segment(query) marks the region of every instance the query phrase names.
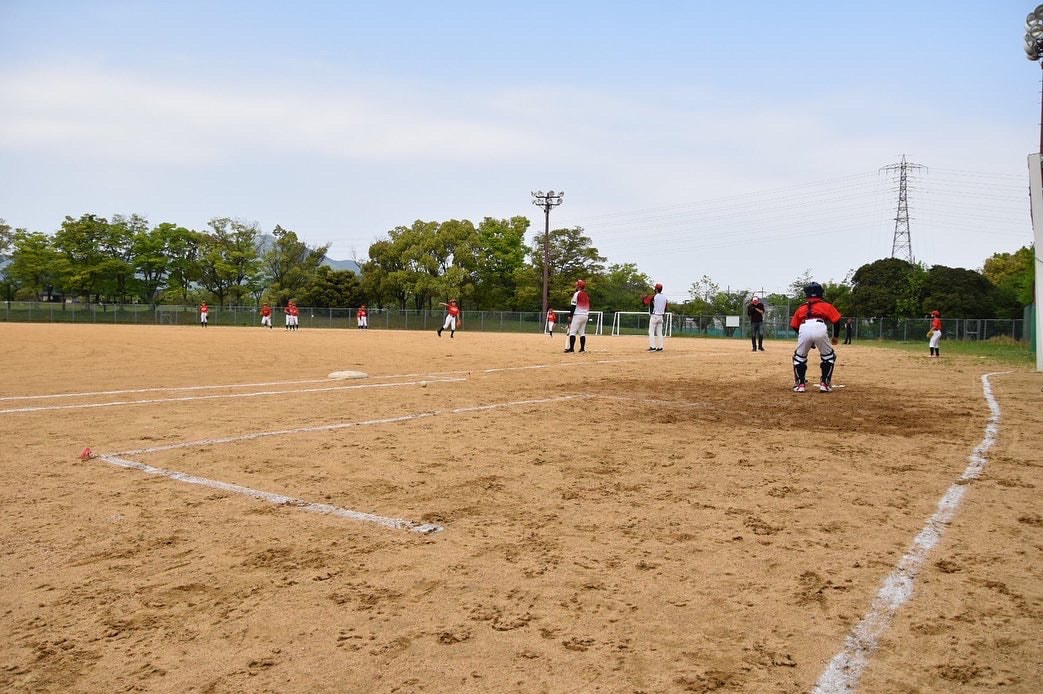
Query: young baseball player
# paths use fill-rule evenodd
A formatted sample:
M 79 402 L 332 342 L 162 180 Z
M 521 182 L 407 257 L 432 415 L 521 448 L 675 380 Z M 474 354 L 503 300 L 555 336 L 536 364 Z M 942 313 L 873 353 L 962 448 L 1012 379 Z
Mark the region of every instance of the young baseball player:
M 806 376 L 809 352 L 812 347 L 818 348 L 821 361 L 821 379 L 819 387 L 820 392 L 832 392 L 831 379 L 836 359 L 836 353 L 832 346 L 838 344 L 841 315 L 834 306 L 823 300 L 824 289 L 818 282 L 812 282 L 804 288 L 807 301 L 796 310 L 790 322 L 790 326 L 798 335 L 798 344 L 793 356 L 794 392 L 803 393 L 806 389 Z M 830 326 L 832 326 L 832 338 L 830 338 Z
M 202 327 L 206 328 L 208 325 L 208 317 L 209 309 L 207 303 L 203 302 L 200 307 L 200 322 Z
M 936 310 L 931 311 L 932 321 L 929 333 L 930 358 L 940 358 L 940 340 L 942 336 L 942 323 L 940 319 L 940 312 Z
M 357 325 L 358 329 L 368 329 L 367 310 L 366 304 L 362 304 L 360 308 L 357 311 L 356 315 L 357 321 Z
M 546 332 L 553 338 L 554 329 L 556 322 L 556 316 L 555 312 L 552 308 L 548 310 L 546 317 Z
M 461 312 L 455 299 L 451 299 L 448 304 L 441 302 L 438 304 L 446 307 L 447 311 L 444 323 L 437 331 L 438 336 L 441 337 L 443 330 L 450 330 L 450 338 L 454 337 L 457 326 L 462 324 Z
M 289 308 L 291 316 L 291 330 L 297 331 L 299 327 L 299 310 L 294 300 L 289 301 Z
M 572 297 L 569 318 L 569 345 L 563 352 L 570 353 L 575 352 L 575 346 L 577 335 L 580 342 L 580 353 L 586 352 L 585 345 L 586 341 L 585 328 L 589 316 L 590 306 L 590 299 L 585 291 L 586 283 L 581 279 L 576 282 L 576 291 Z
M 649 311 L 650 315 L 648 332 L 650 345 L 647 351 L 663 351 L 663 326 L 668 303 L 666 297 L 662 294 L 663 288 L 663 284 L 657 283 L 654 288 L 655 292 L 650 298 L 649 303 Z
M 270 306 L 268 303 L 264 303 L 262 307 L 260 312 L 261 316 L 261 323 L 262 327 L 267 326 L 270 330 L 272 327 L 272 311 Z

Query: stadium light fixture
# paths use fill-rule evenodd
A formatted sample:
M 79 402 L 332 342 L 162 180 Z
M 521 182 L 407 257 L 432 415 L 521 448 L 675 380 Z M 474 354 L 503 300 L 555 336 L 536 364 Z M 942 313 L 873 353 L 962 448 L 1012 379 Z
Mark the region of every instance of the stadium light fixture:
M 555 192 L 553 189 L 547 192 L 539 191 L 532 192 L 533 204 L 543 209 L 545 213 L 545 232 L 543 242 L 543 249 L 544 253 L 543 268 L 542 317 L 546 316 L 549 303 L 549 226 L 550 210 L 563 202 L 564 191 Z

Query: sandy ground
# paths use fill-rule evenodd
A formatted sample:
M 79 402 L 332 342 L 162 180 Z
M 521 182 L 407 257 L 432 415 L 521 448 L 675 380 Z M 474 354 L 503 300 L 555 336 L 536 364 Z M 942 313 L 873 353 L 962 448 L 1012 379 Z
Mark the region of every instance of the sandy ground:
M 948 491 L 960 479 L 991 418 L 981 377 L 988 372 L 1002 415 L 982 477 L 969 481 L 955 517 L 916 573 L 913 593 L 882 629 L 856 687 L 863 692 L 1038 692 L 1043 690 L 1043 514 L 1038 487 L 1043 483 L 1043 374 L 1002 365 L 861 345 L 841 347 L 833 394 L 791 393 L 790 342 L 773 342 L 756 354 L 742 341 L 671 339 L 663 353 L 647 353 L 644 337 L 591 337 L 588 354 L 562 354 L 562 337 L 458 333 L 454 339 L 416 332 L 0 324 L 7 376 L 0 388 L 0 586 L 0 690 L 22 692 L 810 692 Z M 294 499 L 278 505 L 231 490 L 115 466 L 110 456 Z M 443 528 L 430 534 L 316 512 L 312 503 Z M 330 381 L 329 372 L 356 369 L 370 374 L 365 380 Z M 84 446 L 103 457 L 80 461 Z

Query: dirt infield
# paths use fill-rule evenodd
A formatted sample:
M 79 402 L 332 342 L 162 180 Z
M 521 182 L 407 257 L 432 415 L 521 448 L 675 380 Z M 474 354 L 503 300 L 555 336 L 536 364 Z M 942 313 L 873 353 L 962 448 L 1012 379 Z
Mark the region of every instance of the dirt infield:
M 955 516 L 913 577 L 912 594 L 880 631 L 856 686 L 862 692 L 1039 692 L 1043 686 L 1043 507 L 1043 375 L 944 355 L 942 360 L 872 346 L 841 347 L 833 394 L 791 393 L 790 342 L 769 343 L 765 353 L 751 353 L 744 341 L 672 339 L 663 353 L 647 353 L 643 337 L 591 337 L 587 354 L 562 354 L 563 337 L 415 332 L 0 324 L 7 376 L 0 388 L 0 502 L 0 690 L 35 692 L 810 692 L 954 484 L 966 487 Z M 960 480 L 992 417 L 983 389 L 985 372 L 1002 414 L 981 478 Z M 398 526 L 322 513 L 333 508 L 378 517 Z M 365 371 L 364 380 L 328 380 L 339 370 Z M 79 460 L 85 446 L 103 457 Z

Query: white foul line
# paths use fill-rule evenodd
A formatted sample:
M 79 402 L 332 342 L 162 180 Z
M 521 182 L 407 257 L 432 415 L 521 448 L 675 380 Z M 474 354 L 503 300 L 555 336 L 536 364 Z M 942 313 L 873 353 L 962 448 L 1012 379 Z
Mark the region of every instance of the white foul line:
M 113 401 L 100 403 L 42 406 L 6 409 L 0 410 L 0 414 L 4 414 L 58 410 L 81 409 L 166 403 L 235 398 L 241 398 L 276 395 L 290 395 L 306 393 L 369 388 L 385 388 L 415 385 L 419 382 L 396 382 L 394 383 L 377 383 L 357 385 L 270 391 L 259 391 L 247 393 L 224 394 L 139 400 Z M 457 382 L 467 380 L 463 378 L 435 379 L 431 382 Z
M 565 401 L 588 397 L 584 395 L 571 395 L 552 398 L 534 399 L 454 408 L 447 410 L 417 413 L 387 418 L 266 432 L 180 443 L 132 450 L 114 454 L 101 454 L 96 458 L 113 465 L 139 470 L 148 474 L 164 476 L 179 481 L 243 495 L 280 505 L 289 505 L 307 511 L 326 514 L 347 519 L 378 524 L 392 529 L 405 529 L 420 533 L 430 533 L 444 530 L 443 526 L 432 524 L 422 524 L 407 520 L 385 517 L 321 503 L 314 503 L 295 498 L 149 465 L 121 457 L 127 455 L 137 455 L 181 448 L 249 440 L 263 437 L 317 431 L 325 431 L 343 428 L 415 420 L 442 414 L 458 414 L 496 409 L 500 408 Z
M 887 631 L 895 614 L 912 595 L 915 580 L 930 551 L 937 545 L 956 512 L 966 491 L 966 483 L 979 478 L 986 464 L 986 453 L 994 445 L 999 430 L 1000 408 L 992 393 L 988 377 L 996 374 L 984 374 L 982 378 L 983 390 L 991 415 L 982 440 L 969 457 L 969 464 L 959 479 L 951 486 L 940 500 L 936 511 L 913 541 L 912 545 L 889 576 L 885 578 L 868 611 L 847 636 L 844 649 L 834 656 L 820 677 L 813 691 L 817 694 L 832 694 L 854 691 L 872 655 L 878 647 L 881 636 Z
M 444 527 L 434 524 L 422 524 L 411 521 L 381 516 L 352 510 L 327 504 L 314 503 L 283 495 L 263 491 L 171 470 L 156 467 L 110 455 L 102 455 L 97 458 L 115 466 L 140 470 L 148 474 L 163 476 L 183 482 L 247 496 L 278 505 L 286 505 L 310 512 L 326 514 L 357 521 L 373 523 L 392 529 L 407 529 L 413 532 L 430 533 L 441 531 Z

